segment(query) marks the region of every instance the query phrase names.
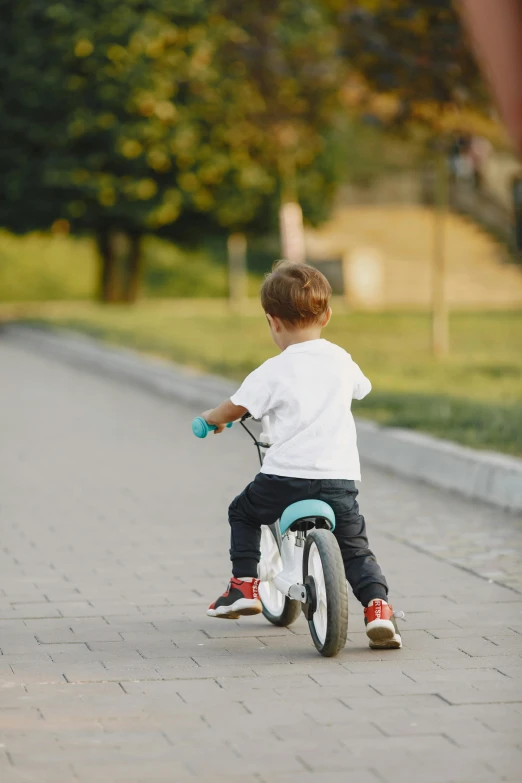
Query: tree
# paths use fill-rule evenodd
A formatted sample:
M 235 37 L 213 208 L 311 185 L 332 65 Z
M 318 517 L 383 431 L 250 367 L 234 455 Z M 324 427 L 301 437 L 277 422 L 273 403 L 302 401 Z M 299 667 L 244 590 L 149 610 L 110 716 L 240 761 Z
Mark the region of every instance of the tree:
M 342 27 L 343 51 L 372 90 L 393 94 L 397 99 L 397 111 L 394 118 L 395 125 L 405 126 L 409 123 L 421 121 L 430 128 L 436 181 L 434 238 L 432 266 L 433 275 L 432 304 L 432 344 L 435 355 L 443 355 L 448 350 L 448 320 L 445 294 L 444 215 L 447 208 L 447 169 L 443 119 L 448 110 L 458 113 L 460 107 L 467 103 L 482 110 L 488 106 L 487 94 L 464 34 L 452 0 L 426 0 L 421 4 L 405 0 L 361 0 L 351 4 L 341 17 Z
M 430 106 L 436 108 L 431 116 L 435 123 L 440 108 L 468 102 L 483 109 L 489 105 L 485 89 L 452 0 L 426 0 L 421 4 L 406 0 L 352 0 L 340 17 L 343 52 L 357 72 L 362 75 L 369 86 L 378 92 L 393 93 L 398 99 L 397 121 L 404 122 L 413 119 L 429 118 L 426 108 Z
M 278 191 L 283 227 L 287 216 L 294 216 L 294 232 L 299 234 L 300 205 L 304 206 L 306 218 L 315 222 L 327 214 L 337 177 L 326 152 L 329 136 L 339 115 L 339 90 L 342 83 L 342 63 L 338 52 L 336 28 L 328 4 L 311 0 L 303 2 L 256 1 L 240 7 L 230 0 L 222 0 L 218 5 L 222 13 L 235 20 L 243 34 L 229 46 L 225 56 L 231 66 L 246 72 L 257 95 L 247 118 L 251 126 L 257 128 L 263 142 L 259 152 L 265 170 L 275 172 L 278 182 Z M 301 237 L 296 236 L 297 245 L 302 245 Z
M 1 118 L 3 143 L 0 184 L 7 198 L 0 207 L 0 223 L 17 232 L 46 227 L 58 218 L 69 223 L 72 232 L 95 232 L 100 255 L 100 295 L 107 301 L 135 298 L 140 265 L 140 238 L 144 232 L 152 231 L 176 238 L 211 232 L 264 231 L 272 223 L 281 194 L 302 192 L 308 215 L 314 219 L 322 210 L 334 173 L 323 161 L 326 133 L 332 122 L 338 78 L 334 31 L 319 2 L 255 3 L 240 7 L 228 0 L 92 0 L 82 5 L 73 1 L 18 0 L 5 6 L 0 37 Z

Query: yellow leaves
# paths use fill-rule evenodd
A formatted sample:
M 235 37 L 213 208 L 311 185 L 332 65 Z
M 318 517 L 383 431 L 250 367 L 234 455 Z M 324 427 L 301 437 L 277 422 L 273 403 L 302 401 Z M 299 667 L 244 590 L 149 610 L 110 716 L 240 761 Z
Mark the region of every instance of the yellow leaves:
M 165 191 L 164 198 L 166 202 L 180 206 L 182 202 L 182 194 L 178 189 L 174 188 L 170 188 Z
M 183 153 L 176 157 L 176 163 L 178 168 L 183 171 L 186 171 L 193 167 L 195 163 L 195 157 L 190 154 Z
M 251 162 L 239 171 L 238 180 L 238 184 L 241 189 L 245 189 L 252 188 L 262 190 L 268 193 L 272 188 L 272 181 L 270 176 L 266 173 L 262 167 L 253 162 Z
M 254 125 L 245 120 L 245 121 L 233 123 L 226 131 L 226 137 L 231 146 L 235 148 L 246 147 L 256 138 L 257 132 Z
M 173 204 L 167 203 L 168 204 L 163 204 L 157 209 L 152 212 L 147 222 L 148 222 L 151 227 L 156 228 L 167 225 L 176 221 L 180 213 L 180 208 Z
M 135 159 L 142 153 L 143 149 L 142 145 L 136 140 L 132 139 L 125 139 L 121 144 L 121 149 L 122 153 L 126 158 L 131 159 Z
M 108 48 L 107 52 L 107 56 L 111 61 L 115 63 L 119 63 L 127 57 L 127 52 L 123 46 L 114 44 Z
M 156 195 L 158 188 L 156 182 L 150 178 L 143 178 L 138 180 L 134 180 L 129 177 L 124 177 L 119 180 L 119 186 L 126 199 L 130 201 L 147 201 L 151 199 Z
M 274 132 L 275 138 L 282 149 L 289 149 L 294 147 L 298 144 L 299 136 L 293 123 L 283 122 L 274 127 Z
M 134 190 L 136 195 L 138 199 L 143 200 L 148 200 L 152 198 L 157 192 L 157 186 L 153 179 L 145 178 L 147 179 L 142 179 L 137 182 Z
M 366 11 L 375 12 L 380 8 L 382 4 L 382 0 L 359 0 L 358 5 L 363 7 Z
M 205 188 L 201 188 L 193 194 L 192 199 L 196 207 L 202 211 L 208 211 L 213 207 L 215 202 L 213 197 L 211 193 Z
M 193 75 L 197 75 L 201 76 L 211 63 L 213 51 L 212 47 L 208 41 L 202 41 L 195 49 L 190 61 L 190 69 Z M 191 88 L 191 92 L 197 92 L 197 84 L 193 84 Z
M 160 100 L 157 95 L 150 92 L 140 92 L 134 99 L 136 108 L 141 115 L 145 117 L 156 117 L 162 122 L 166 124 L 171 124 L 176 121 L 178 112 L 175 105 L 169 100 L 165 98 L 166 94 L 172 96 L 175 92 L 175 88 L 170 84 L 163 84 L 161 89 L 162 97 Z
M 153 111 L 156 116 L 163 122 L 172 122 L 176 119 L 177 113 L 176 107 L 170 101 L 164 100 L 155 103 Z
M 76 57 L 81 58 L 85 58 L 89 56 L 93 51 L 94 47 L 91 41 L 85 38 L 78 40 L 75 45 L 74 49 L 74 53 Z
M 164 46 L 163 41 L 160 37 L 159 39 L 151 40 L 147 42 L 146 48 L 146 52 L 149 57 L 153 59 L 159 58 L 163 54 Z
M 112 186 L 105 186 L 98 192 L 98 202 L 103 206 L 109 207 L 114 205 L 116 201 L 116 192 Z
M 196 191 L 200 186 L 199 180 L 196 175 L 192 172 L 185 172 L 178 177 L 178 181 L 180 186 L 185 192 L 192 193 Z
M 221 181 L 228 166 L 223 167 L 223 165 L 216 164 L 211 161 L 207 164 L 201 166 L 198 173 L 201 182 L 207 185 L 212 185 L 217 184 Z
M 189 43 L 194 44 L 196 43 L 206 36 L 207 30 L 205 26 L 201 25 L 195 25 L 187 30 L 187 39 Z
M 319 151 L 317 148 L 320 145 L 316 144 L 304 144 L 299 147 L 295 154 L 295 160 L 297 165 L 304 167 L 311 165 Z
M 495 144 L 502 146 L 506 144 L 506 137 L 504 128 L 491 117 L 486 117 L 472 107 L 468 109 L 462 109 L 456 106 L 449 106 L 442 108 L 433 101 L 419 101 L 412 105 L 413 116 L 433 128 L 439 133 L 445 133 L 466 132 L 472 135 L 479 135 L 487 138 Z
M 156 171 L 161 172 L 167 172 L 171 167 L 171 162 L 169 157 L 163 149 L 159 148 L 152 148 L 147 154 L 147 161 L 150 167 Z
M 156 102 L 154 95 L 147 93 L 143 93 L 137 97 L 137 102 L 138 110 L 142 116 L 148 117 L 153 116 Z
M 206 187 L 202 186 L 200 178 L 193 172 L 184 172 L 178 176 L 178 183 L 182 191 L 190 195 L 194 204 L 199 210 L 206 211 L 210 210 L 214 205 L 214 199 L 210 191 Z
M 171 187 L 165 193 L 163 203 L 152 212 L 149 217 L 147 223 L 153 228 L 159 228 L 162 226 L 167 225 L 176 221 L 180 214 L 183 200 L 180 191 Z
M 228 39 L 232 42 L 238 44 L 246 44 L 249 40 L 250 37 L 247 31 L 238 26 L 232 26 L 228 32 Z
M 184 31 L 171 24 L 165 27 L 163 22 L 161 28 L 157 30 L 155 37 L 137 34 L 132 37 L 130 46 L 132 51 L 138 54 L 144 51 L 150 59 L 158 59 L 165 56 L 167 50 L 172 47 L 181 48 L 184 44 Z
M 190 157 L 192 153 L 197 147 L 199 143 L 199 130 L 192 125 L 181 128 L 176 134 L 170 145 L 172 153 L 177 155 Z
M 148 41 L 147 37 L 143 33 L 139 32 L 132 36 L 129 42 L 129 50 L 132 54 L 136 56 L 141 54 L 146 48 Z
M 116 118 L 114 114 L 109 113 L 101 114 L 98 120 L 98 126 L 104 129 L 107 129 L 114 126 L 116 122 Z
M 65 235 L 69 234 L 70 230 L 70 224 L 68 220 L 61 218 L 54 221 L 51 227 L 51 231 L 53 235 Z
M 175 25 L 171 25 L 163 32 L 163 39 L 165 47 L 171 46 L 178 45 L 180 37 L 180 32 Z

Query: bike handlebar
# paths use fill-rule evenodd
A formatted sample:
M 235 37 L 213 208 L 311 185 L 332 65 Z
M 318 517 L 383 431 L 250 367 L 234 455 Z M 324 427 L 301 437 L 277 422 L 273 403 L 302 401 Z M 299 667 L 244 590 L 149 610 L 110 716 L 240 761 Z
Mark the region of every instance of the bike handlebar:
M 208 423 L 201 417 L 196 417 L 192 423 L 192 431 L 195 436 L 202 439 L 207 437 L 208 433 L 211 431 L 215 431 L 217 427 Z M 227 429 L 228 428 L 232 427 L 232 422 L 226 424 Z

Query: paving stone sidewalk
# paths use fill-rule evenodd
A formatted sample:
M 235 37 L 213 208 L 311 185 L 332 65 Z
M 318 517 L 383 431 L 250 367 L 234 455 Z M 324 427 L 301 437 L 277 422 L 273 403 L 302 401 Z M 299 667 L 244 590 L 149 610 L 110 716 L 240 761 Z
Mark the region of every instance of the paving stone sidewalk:
M 190 420 L 196 411 L 27 351 L 0 337 L 0 783 L 182 783 L 186 781 L 242 783 L 397 783 L 519 783 L 522 778 L 522 629 L 521 518 L 457 498 L 366 468 L 360 505 L 367 516 L 372 544 L 390 581 L 394 604 L 405 611 L 403 651 L 368 651 L 360 609 L 352 598 L 348 644 L 339 658 L 322 660 L 313 647 L 304 620 L 283 631 L 256 617 L 229 623 L 206 618 L 205 607 L 222 590 L 228 577 L 226 505 L 256 471 L 255 453 L 239 429 L 199 442 L 190 433 Z

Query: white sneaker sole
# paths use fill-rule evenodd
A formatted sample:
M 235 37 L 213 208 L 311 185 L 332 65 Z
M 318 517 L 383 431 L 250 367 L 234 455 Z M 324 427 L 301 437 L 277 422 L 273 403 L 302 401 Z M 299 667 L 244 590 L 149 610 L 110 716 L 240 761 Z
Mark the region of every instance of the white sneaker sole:
M 243 598 L 236 601 L 232 604 L 228 606 L 221 605 L 215 609 L 208 608 L 207 613 L 208 616 L 220 619 L 237 619 L 242 616 L 250 616 L 262 613 L 262 605 L 260 600 L 256 599 L 247 599 Z
M 401 647 L 402 643 L 400 635 L 396 633 L 393 623 L 389 620 L 377 619 L 367 625 L 366 629 L 366 633 L 370 641 L 370 646 L 373 650 L 375 648 L 386 649 L 397 649 Z
M 401 638 L 399 634 L 394 634 L 393 637 L 386 640 L 380 641 L 372 641 L 370 638 L 369 644 L 370 649 L 402 649 L 402 642 Z

